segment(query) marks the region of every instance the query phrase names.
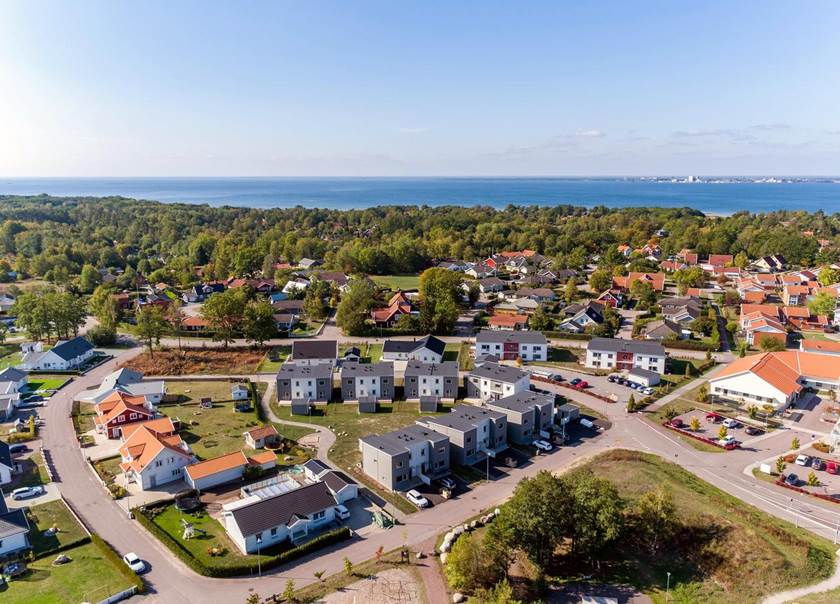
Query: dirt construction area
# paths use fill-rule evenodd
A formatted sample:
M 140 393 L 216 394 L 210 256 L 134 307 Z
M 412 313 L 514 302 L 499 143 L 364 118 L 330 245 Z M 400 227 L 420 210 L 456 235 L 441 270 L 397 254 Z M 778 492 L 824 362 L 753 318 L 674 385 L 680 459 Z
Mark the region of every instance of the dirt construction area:
M 379 573 L 357 582 L 317 600 L 317 604 L 354 604 L 358 603 L 373 604 L 390 604 L 396 602 L 404 604 L 422 604 L 425 600 L 421 587 L 415 577 L 408 572 L 400 569 L 391 569 Z
M 145 376 L 208 374 L 252 374 L 266 355 L 266 349 L 258 348 L 230 348 L 226 349 L 185 349 L 181 352 L 175 349 L 167 349 L 156 351 L 152 354 L 145 352 L 128 361 L 123 366 L 142 372 Z

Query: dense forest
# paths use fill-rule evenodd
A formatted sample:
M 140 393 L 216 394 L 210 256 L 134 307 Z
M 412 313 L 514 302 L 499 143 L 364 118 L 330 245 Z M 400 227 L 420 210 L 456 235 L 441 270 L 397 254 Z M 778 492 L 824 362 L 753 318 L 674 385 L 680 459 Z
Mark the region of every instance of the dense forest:
M 20 277 L 43 277 L 58 284 L 91 269 L 119 268 L 155 280 L 185 286 L 196 279 L 194 266 L 205 266 L 204 278 L 223 278 L 253 274 L 273 275 L 277 262 L 295 262 L 305 257 L 323 259 L 326 267 L 353 273 L 384 274 L 417 272 L 441 257 L 474 260 L 505 249 L 534 249 L 555 260 L 559 267 L 580 267 L 594 254 L 609 254 L 616 244 L 644 245 L 660 228 L 668 233 L 656 239 L 665 255 L 690 247 L 701 254 L 745 252 L 751 259 L 766 254 L 782 254 L 793 264 L 808 265 L 837 261 L 836 252 L 820 251 L 820 238 L 833 242 L 826 250 L 836 250 L 840 241 L 840 214 L 777 212 L 755 215 L 741 212 L 728 217 L 710 217 L 692 209 L 636 208 L 510 206 L 501 210 L 488 207 L 444 207 L 390 206 L 348 211 L 296 207 L 289 209 L 258 209 L 162 203 L 121 198 L 60 198 L 45 196 L 26 197 L 0 196 L 0 261 Z

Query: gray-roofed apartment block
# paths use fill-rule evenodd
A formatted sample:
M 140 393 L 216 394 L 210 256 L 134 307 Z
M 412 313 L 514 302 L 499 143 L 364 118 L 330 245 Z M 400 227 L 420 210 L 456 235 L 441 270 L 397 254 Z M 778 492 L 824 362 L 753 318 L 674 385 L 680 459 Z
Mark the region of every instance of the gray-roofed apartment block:
M 458 397 L 459 375 L 458 363 L 451 361 L 436 363 L 425 363 L 417 361 L 408 361 L 405 369 L 404 390 L 405 399 L 411 401 L 418 401 L 423 397 L 438 397 L 442 400 L 454 401 Z
M 359 401 L 363 399 L 368 399 L 390 401 L 394 399 L 394 370 L 393 363 L 388 362 L 372 363 L 361 363 L 350 361 L 343 364 L 340 372 L 341 394 L 342 401 Z
M 466 397 L 485 401 L 502 398 L 520 392 L 529 390 L 530 379 L 528 374 L 514 367 L 488 362 L 475 367 L 468 375 L 466 381 Z
M 432 429 L 447 436 L 450 442 L 450 454 L 451 462 L 461 465 L 472 465 L 485 460 L 489 451 L 492 456 L 508 448 L 507 437 L 508 428 L 505 414 L 493 410 L 465 404 L 455 406 L 449 414 L 424 417 L 417 420 L 418 424 Z
M 370 477 L 388 489 L 402 491 L 407 490 L 421 483 L 428 483 L 449 474 L 450 456 L 450 445 L 448 437 L 433 430 L 418 425 L 414 425 L 380 435 L 371 435 L 359 439 L 359 446 L 362 456 L 362 470 Z
M 555 409 L 555 395 L 550 393 L 535 392 L 527 390 L 496 400 L 485 401 L 485 406 L 489 409 L 505 414 L 507 421 L 508 439 L 511 443 L 520 444 L 531 444 L 533 440 L 539 438 L 541 430 L 547 430 L 553 426 Z
M 301 399 L 308 399 L 313 403 L 330 401 L 332 394 L 332 365 L 326 364 L 303 365 L 293 362 L 286 362 L 280 369 L 277 375 L 277 400 L 285 402 Z

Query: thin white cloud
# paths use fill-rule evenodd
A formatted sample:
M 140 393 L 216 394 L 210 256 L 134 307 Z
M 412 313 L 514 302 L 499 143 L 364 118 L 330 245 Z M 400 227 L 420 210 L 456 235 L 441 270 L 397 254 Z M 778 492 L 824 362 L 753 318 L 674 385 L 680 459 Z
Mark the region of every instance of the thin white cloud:
M 766 123 L 764 124 L 758 124 L 751 126 L 751 129 L 756 130 L 765 131 L 769 131 L 786 130 L 791 128 L 790 124 L 782 123 Z
M 586 130 L 577 131 L 576 136 L 582 138 L 600 138 L 605 136 L 605 133 L 603 131 L 596 129 L 590 129 Z

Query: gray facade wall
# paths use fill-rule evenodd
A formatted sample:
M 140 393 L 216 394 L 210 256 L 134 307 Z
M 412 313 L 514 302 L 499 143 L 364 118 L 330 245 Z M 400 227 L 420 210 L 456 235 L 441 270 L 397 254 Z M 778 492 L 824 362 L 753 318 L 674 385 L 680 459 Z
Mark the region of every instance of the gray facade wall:
M 316 381 L 316 395 L 312 402 L 327 402 L 331 400 L 332 396 L 332 378 L 318 378 Z M 292 399 L 292 395 L 291 378 L 277 377 L 277 397 L 278 401 L 288 401 Z
M 378 400 L 394 400 L 394 380 L 393 376 L 379 376 L 379 393 Z M 353 400 L 357 400 L 358 396 L 356 392 L 356 377 L 347 377 L 341 379 L 341 399 L 344 401 Z
M 404 398 L 407 400 L 419 400 L 420 396 L 419 391 L 419 378 L 416 376 L 406 376 L 404 380 Z M 458 378 L 454 377 L 441 377 L 443 389 L 441 399 L 457 399 L 458 391 Z

